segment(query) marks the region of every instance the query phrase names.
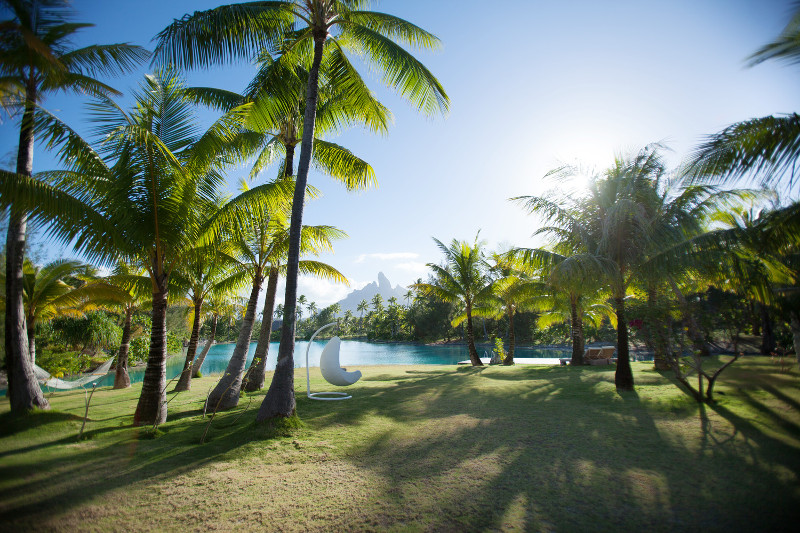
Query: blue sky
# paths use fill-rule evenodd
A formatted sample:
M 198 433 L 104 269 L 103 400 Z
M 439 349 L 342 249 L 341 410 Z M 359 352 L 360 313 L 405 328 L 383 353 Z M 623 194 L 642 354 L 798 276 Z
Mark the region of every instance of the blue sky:
M 360 193 L 348 193 L 323 175 L 312 173 L 308 180 L 325 194 L 306 206 L 305 224 L 333 224 L 349 234 L 326 259 L 351 279 L 351 288 L 301 278 L 300 291 L 321 307 L 341 299 L 347 292 L 376 279 L 380 270 L 395 284 L 406 285 L 426 275 L 425 263 L 441 260 L 433 239 L 473 239 L 479 229 L 490 250 L 509 245 L 531 246 L 538 221 L 507 200 L 511 197 L 543 193 L 554 185 L 542 179 L 546 172 L 564 162 L 578 162 L 600 168 L 610 163 L 615 153 L 635 150 L 658 140 L 670 146 L 669 160 L 676 165 L 702 137 L 743 119 L 798 110 L 798 68 L 771 62 L 747 69 L 745 57 L 777 35 L 786 23 L 792 4 L 787 0 L 648 1 L 644 0 L 560 1 L 383 0 L 374 9 L 401 16 L 437 35 L 442 41 L 442 50 L 416 54 L 442 82 L 452 101 L 448 117 L 422 117 L 373 77 L 373 89 L 395 114 L 389 134 L 378 138 L 356 129 L 334 139 L 373 164 L 380 186 Z M 79 20 L 97 24 L 83 33 L 84 43 L 133 42 L 151 47 L 151 38 L 168 23 L 188 12 L 214 7 L 219 2 L 171 0 L 151 1 L 74 0 Z M 253 70 L 248 64 L 190 73 L 188 83 L 242 90 Z M 81 131 L 85 131 L 80 97 L 53 97 L 45 103 Z M 0 126 L 3 144 L 9 151 L 16 143 L 15 125 L 7 120 Z M 147 69 L 112 84 L 128 93 Z M 53 167 L 42 149 L 36 149 L 35 171 Z M 243 171 L 230 174 L 232 188 Z M 52 255 L 62 254 L 58 245 L 51 245 Z

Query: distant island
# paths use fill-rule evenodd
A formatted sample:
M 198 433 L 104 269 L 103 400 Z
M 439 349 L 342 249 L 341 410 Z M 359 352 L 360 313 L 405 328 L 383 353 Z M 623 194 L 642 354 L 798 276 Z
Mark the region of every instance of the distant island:
M 355 314 L 357 312 L 357 307 L 362 300 L 366 300 L 369 304 L 376 294 L 380 294 L 386 304 L 389 298 L 394 297 L 403 302 L 408 289 L 397 284 L 394 289 L 387 277 L 382 272 L 378 272 L 378 282 L 372 282 L 361 289 L 356 289 L 343 299 L 338 302 L 341 308 L 341 314 L 349 310 Z

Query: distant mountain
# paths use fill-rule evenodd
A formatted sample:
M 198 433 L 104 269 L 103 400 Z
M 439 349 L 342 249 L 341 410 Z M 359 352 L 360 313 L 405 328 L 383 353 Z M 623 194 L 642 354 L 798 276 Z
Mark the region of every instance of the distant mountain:
M 382 272 L 378 272 L 378 282 L 373 282 L 360 289 L 355 290 L 342 300 L 338 302 L 343 313 L 349 310 L 356 315 L 358 314 L 357 307 L 362 300 L 366 300 L 370 304 L 373 297 L 377 294 L 381 294 L 385 303 L 387 303 L 389 298 L 393 297 L 397 298 L 400 303 L 404 303 L 405 296 L 408 289 L 399 285 L 392 288 L 391 283 Z

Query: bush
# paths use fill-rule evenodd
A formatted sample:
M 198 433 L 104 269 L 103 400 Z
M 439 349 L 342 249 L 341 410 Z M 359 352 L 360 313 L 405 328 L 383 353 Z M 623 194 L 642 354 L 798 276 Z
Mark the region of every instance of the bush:
M 60 378 L 66 375 L 80 373 L 86 370 L 91 366 L 92 360 L 87 354 L 75 351 L 67 351 L 64 347 L 55 346 L 38 350 L 36 360 L 36 364 L 47 371 L 54 377 Z
M 141 362 L 146 362 L 149 356 L 150 342 L 150 338 L 147 336 L 141 336 L 131 340 L 129 350 L 129 364 L 134 365 Z

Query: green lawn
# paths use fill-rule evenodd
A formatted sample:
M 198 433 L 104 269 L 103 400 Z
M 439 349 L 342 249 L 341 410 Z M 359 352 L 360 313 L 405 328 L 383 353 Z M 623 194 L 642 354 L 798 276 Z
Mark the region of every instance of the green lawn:
M 0 407 L 0 530 L 113 531 L 301 530 L 352 531 L 374 530 L 695 531 L 759 531 L 796 530 L 800 509 L 800 380 L 796 368 L 784 373 L 769 358 L 747 357 L 725 372 L 717 386 L 718 404 L 701 409 L 649 363 L 633 363 L 638 393 L 620 396 L 613 389 L 613 367 L 490 367 L 479 369 L 452 366 L 362 367 L 363 379 L 349 389 L 354 399 L 340 402 L 309 401 L 305 396 L 305 369 L 297 371 L 298 410 L 304 426 L 282 435 L 253 423 L 263 392 L 242 398 L 239 408 L 216 417 L 205 444 L 198 444 L 206 425 L 198 409 L 216 378 L 195 379 L 192 392 L 180 394 L 170 402 L 169 419 L 155 439 L 130 424 L 141 385 L 126 391 L 99 390 L 94 395 L 83 442 L 76 441 L 84 410 L 83 391 L 57 393 L 50 398 L 53 411 L 12 418 L 5 400 Z M 312 369 L 312 388 L 324 390 L 318 369 Z

